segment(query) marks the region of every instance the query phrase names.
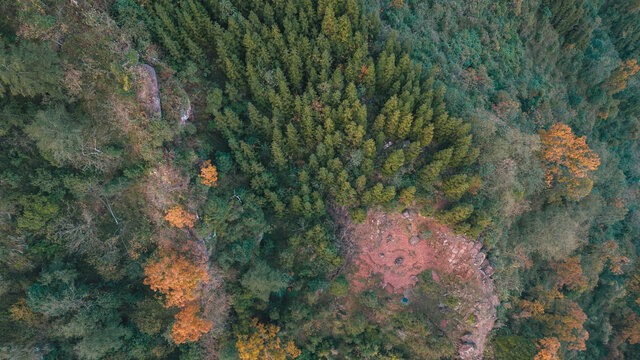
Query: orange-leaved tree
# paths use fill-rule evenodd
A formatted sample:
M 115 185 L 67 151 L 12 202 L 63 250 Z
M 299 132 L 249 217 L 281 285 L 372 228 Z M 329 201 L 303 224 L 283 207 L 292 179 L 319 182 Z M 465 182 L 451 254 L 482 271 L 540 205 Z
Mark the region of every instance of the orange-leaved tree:
M 551 265 L 552 269 L 559 275 L 556 284 L 560 290 L 564 286 L 570 290 L 578 290 L 583 288 L 586 286 L 587 280 L 582 271 L 580 260 L 578 256 L 568 258 L 561 262 L 552 262 Z
M 193 227 L 196 219 L 195 215 L 189 213 L 185 210 L 179 205 L 177 205 L 167 211 L 164 218 L 166 220 L 174 227 L 180 228 L 185 227 L 189 228 Z
M 554 312 L 549 314 L 542 315 L 543 320 L 545 327 L 544 334 L 554 336 L 559 340 L 567 344 L 567 349 L 582 351 L 586 349 L 586 341 L 589 337 L 589 333 L 583 328 L 584 323 L 587 319 L 587 317 L 578 304 L 569 300 L 563 299 L 554 304 Z
M 253 330 L 252 335 L 238 335 L 238 340 L 236 343 L 236 347 L 239 353 L 240 360 L 260 360 L 264 359 L 283 360 L 288 358 L 295 359 L 302 353 L 295 345 L 293 341 L 289 341 L 283 347 L 280 340 L 277 336 L 280 328 L 272 324 L 266 325 L 260 323 L 254 318 L 252 322 Z
M 589 171 L 596 171 L 600 163 L 598 155 L 590 149 L 586 143 L 586 136 L 577 137 L 569 126 L 562 123 L 556 123 L 547 131 L 541 130 L 540 135 L 542 146 L 542 158 L 544 165 L 546 182 L 549 187 L 553 184 L 554 180 L 560 183 L 566 183 L 568 194 L 579 198 L 585 196 L 590 192 L 592 183 L 587 177 Z
M 554 337 L 547 337 L 540 340 L 537 346 L 539 350 L 537 354 L 535 355 L 534 360 L 558 360 L 558 351 L 560 348 L 560 343 L 558 339 Z
M 178 312 L 175 316 L 175 321 L 172 329 L 171 336 L 177 345 L 190 341 L 197 341 L 200 337 L 211 329 L 212 323 L 209 321 L 202 320 L 197 314 L 200 310 L 200 306 L 195 302 L 187 305 Z
M 162 292 L 165 296 L 165 307 L 177 306 L 182 307 L 188 303 L 196 299 L 196 289 L 201 282 L 208 283 L 209 276 L 204 266 L 194 263 L 184 257 L 173 254 L 164 256 L 160 260 L 149 262 L 145 268 L 145 275 L 144 284 L 149 286 L 155 291 Z
M 544 305 L 540 300 L 530 301 L 525 299 L 520 301 L 520 305 L 523 311 L 517 317 L 524 318 L 529 318 L 533 316 L 537 320 L 544 312 Z
M 617 242 L 610 240 L 603 243 L 602 248 L 602 254 L 599 258 L 603 261 L 609 260 L 610 262 L 609 270 L 616 275 L 620 275 L 624 273 L 622 267 L 630 262 L 629 258 L 624 256 L 619 253 Z
M 202 168 L 199 176 L 202 184 L 215 187 L 217 183 L 218 175 L 216 166 L 212 165 L 210 160 L 206 160 Z
M 605 83 L 607 90 L 610 95 L 620 92 L 626 88 L 628 79 L 640 71 L 640 67 L 635 59 L 629 59 L 621 64 L 620 68 L 614 71 L 609 78 Z

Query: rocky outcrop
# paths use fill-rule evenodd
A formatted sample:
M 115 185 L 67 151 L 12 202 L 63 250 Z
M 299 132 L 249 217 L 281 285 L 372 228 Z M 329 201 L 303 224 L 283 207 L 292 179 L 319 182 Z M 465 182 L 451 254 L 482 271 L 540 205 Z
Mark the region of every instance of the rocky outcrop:
M 156 72 L 152 66 L 145 64 L 140 64 L 137 68 L 138 77 L 137 96 L 145 110 L 151 116 L 161 116 L 161 109 Z

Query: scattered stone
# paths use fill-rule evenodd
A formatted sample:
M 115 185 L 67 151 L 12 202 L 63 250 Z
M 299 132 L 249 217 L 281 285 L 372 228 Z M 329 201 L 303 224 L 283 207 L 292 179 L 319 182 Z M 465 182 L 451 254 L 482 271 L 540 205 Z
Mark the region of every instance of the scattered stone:
M 464 343 L 460 346 L 458 355 L 461 359 L 465 360 L 474 358 L 476 347 L 474 343 Z
M 487 276 L 491 276 L 493 275 L 495 271 L 492 266 L 488 265 L 484 270 L 484 271 Z
M 466 332 L 466 333 L 462 335 L 461 340 L 464 343 L 473 343 L 473 337 L 472 333 L 468 332 Z
M 187 97 L 186 101 L 187 101 L 185 108 L 181 110 L 181 126 L 185 127 L 184 126 L 186 125 L 186 121 L 191 117 L 192 113 L 192 108 L 190 100 Z
M 350 280 L 354 286 L 354 290 L 363 289 L 373 273 L 381 274 L 384 288 L 396 302 L 404 296 L 410 302 L 415 300 L 407 294 L 420 280 L 416 274 L 429 270 L 435 283 L 452 280 L 462 286 L 453 294 L 461 300 L 460 305 L 448 308 L 441 302 L 439 307 L 443 315 L 454 311 L 467 316 L 472 312 L 475 316 L 473 323 L 454 324 L 448 329 L 445 322 L 442 326 L 444 331 L 465 334 L 461 339 L 462 346 L 457 357 L 467 360 L 481 360 L 487 338 L 496 320 L 496 307 L 499 303 L 490 274 L 494 272 L 487 259 L 486 254 L 480 251 L 483 246 L 481 241 L 475 242 L 453 233 L 449 228 L 434 221 L 434 219 L 421 216 L 410 209 L 402 212 L 386 213 L 381 210 L 373 210 L 369 212 L 367 222 L 363 225 L 348 224 L 359 246 L 359 252 L 356 264 L 359 268 Z M 372 233 L 376 235 L 373 240 L 369 238 Z

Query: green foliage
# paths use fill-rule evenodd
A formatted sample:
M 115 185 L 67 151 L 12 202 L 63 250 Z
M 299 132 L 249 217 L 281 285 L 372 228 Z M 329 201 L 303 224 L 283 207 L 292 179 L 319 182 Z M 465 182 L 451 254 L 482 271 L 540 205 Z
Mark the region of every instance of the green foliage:
M 526 360 L 533 359 L 536 353 L 535 341 L 532 339 L 528 339 L 524 337 L 515 335 L 498 335 L 492 342 L 495 354 L 497 360 L 507 359 L 522 360 Z
M 466 174 L 461 174 L 450 177 L 443 182 L 442 189 L 447 197 L 452 200 L 458 200 L 466 193 L 470 186 Z
M 237 358 L 233 344 L 254 317 L 280 325 L 283 342 L 292 338 L 303 351 L 301 359 L 329 358 L 434 359 L 455 357 L 457 341 L 433 324 L 441 324 L 440 302 L 452 309 L 466 305 L 449 291 L 450 280 L 432 281 L 430 272 L 423 272 L 410 303 L 397 312 L 380 289 L 355 290 L 344 273 L 353 246 L 333 221 L 347 212 L 353 222 L 364 222 L 370 206 L 399 209 L 416 204 L 422 212 L 470 238 L 481 237 L 494 271 L 497 293 L 512 306 L 499 308 L 499 320 L 504 326 L 488 347 L 497 359 L 532 359 L 541 333 L 538 322 L 522 316 L 518 299 L 553 294 L 552 289 L 579 305 L 589 318 L 586 351 L 561 350 L 561 359 L 633 358 L 638 347 L 629 343 L 630 326 L 619 315 L 637 312 L 637 277 L 625 264 L 637 261 L 633 246 L 639 235 L 637 196 L 640 116 L 638 76 L 627 76 L 624 88 L 606 91 L 620 64 L 640 57 L 640 30 L 637 1 L 434 1 L 340 0 L 314 1 L 166 0 L 90 2 L 44 1 L 0 1 L 0 231 L 0 331 L 0 358 L 213 358 L 211 342 L 221 349 L 220 358 Z M 216 322 L 205 343 L 180 346 L 167 341 L 173 315 L 142 286 L 142 265 L 158 245 L 165 251 L 183 251 L 209 265 L 214 278 L 203 293 L 225 293 L 203 305 L 201 316 Z M 545 187 L 538 155 L 540 147 L 538 131 L 560 121 L 568 125 L 598 153 L 602 165 L 570 198 Z M 556 288 L 548 263 L 579 255 L 588 286 L 580 293 Z M 138 96 L 143 61 L 156 69 L 163 116 L 146 114 Z M 192 231 L 165 229 L 161 213 L 175 203 L 185 204 L 199 217 Z M 194 185 L 201 159 L 210 159 L 220 174 L 216 188 Z M 182 124 L 187 102 L 195 114 Z M 554 316 L 556 309 L 548 306 L 542 316 Z
M 255 297 L 265 302 L 269 301 L 269 296 L 273 293 L 278 293 L 287 287 L 289 281 L 287 276 L 277 270 L 270 267 L 266 262 L 258 261 L 242 276 L 241 281 L 242 286 L 249 290 Z
M 52 220 L 55 218 L 59 210 L 58 206 L 50 201 L 45 197 L 37 195 L 34 195 L 22 198 L 20 202 L 23 208 L 22 216 L 17 219 L 17 224 L 18 228 L 29 231 L 39 232 Z
M 0 86 L 0 98 L 8 95 L 15 96 L 32 97 L 46 95 L 56 97 L 61 95 L 62 67 L 58 56 L 47 43 L 37 43 L 23 40 L 14 45 L 0 41 Z
M 345 276 L 341 275 L 332 280 L 329 286 L 329 291 L 332 295 L 337 296 L 343 296 L 347 294 L 349 289 L 349 284 Z

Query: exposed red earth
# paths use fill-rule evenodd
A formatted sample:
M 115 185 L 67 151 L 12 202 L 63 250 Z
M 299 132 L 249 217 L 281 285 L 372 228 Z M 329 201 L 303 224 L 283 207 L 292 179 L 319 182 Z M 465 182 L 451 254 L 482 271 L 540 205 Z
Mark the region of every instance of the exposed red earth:
M 476 320 L 470 331 L 463 330 L 461 325 L 459 356 L 463 359 L 481 359 L 487 335 L 493 327 L 496 317 L 496 307 L 499 301 L 495 294 L 492 279 L 493 269 L 485 258 L 485 253 L 481 251 L 482 243 L 470 240 L 461 235 L 456 235 L 448 227 L 438 224 L 434 219 L 422 216 L 415 210 L 406 210 L 401 213 L 388 213 L 378 209 L 370 210 L 364 223 L 360 224 L 348 223 L 347 232 L 354 249 L 352 261 L 355 269 L 349 277 L 352 290 L 360 291 L 373 286 L 381 286 L 390 293 L 410 297 L 412 288 L 416 285 L 420 273 L 430 269 L 434 281 L 439 282 L 442 275 L 458 283 L 461 290 L 459 295 L 468 306 L 462 306 L 455 311 L 463 312 L 463 318 L 467 318 L 473 314 Z

